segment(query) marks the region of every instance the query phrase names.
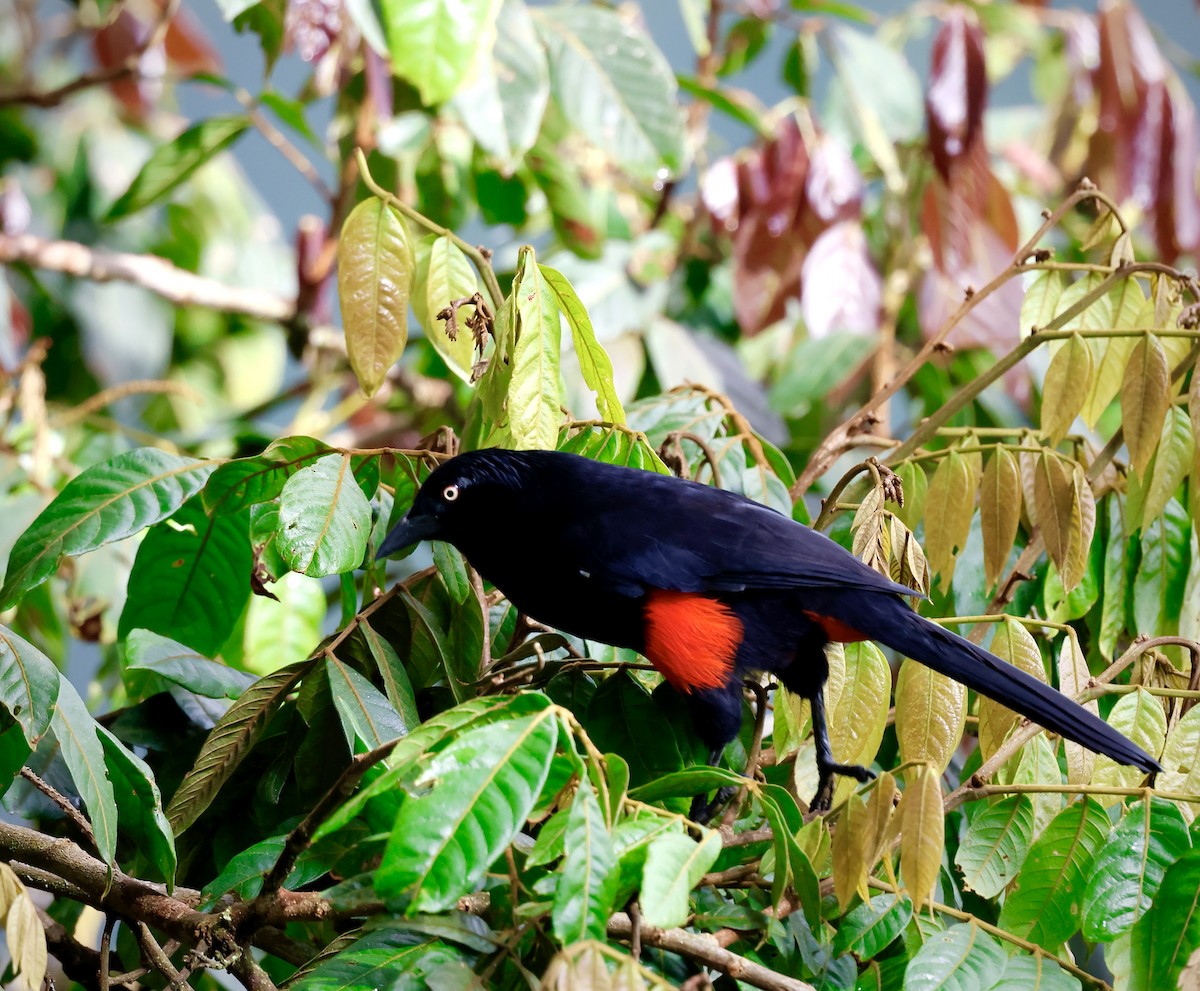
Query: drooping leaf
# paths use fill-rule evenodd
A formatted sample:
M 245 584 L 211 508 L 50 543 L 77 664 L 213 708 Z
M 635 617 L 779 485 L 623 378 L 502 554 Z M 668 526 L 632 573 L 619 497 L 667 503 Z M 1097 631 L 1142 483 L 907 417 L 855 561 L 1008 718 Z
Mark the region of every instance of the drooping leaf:
M 360 619 L 358 628 L 367 647 L 380 672 L 388 698 L 406 726 L 413 727 L 420 723 L 411 679 L 395 649 L 385 638 L 381 637 L 365 619 Z
M 929 85 L 925 97 L 930 149 L 936 167 L 948 182 L 952 179 L 952 171 L 959 161 L 971 152 L 975 141 L 982 132 L 984 111 L 987 98 L 987 76 L 984 57 L 983 33 L 973 13 L 966 7 L 952 7 L 945 13 L 934 41 Z
M 720 834 L 711 830 L 704 830 L 700 842 L 680 833 L 666 833 L 657 837 L 650 843 L 646 856 L 640 896 L 643 916 L 649 924 L 665 928 L 683 925 L 689 916 L 688 903 L 690 891 L 712 866 L 721 850 Z
M 940 871 L 945 842 L 945 827 L 939 771 L 926 763 L 917 769 L 905 790 L 900 811 L 902 823 L 900 863 L 904 886 L 911 896 L 917 911 L 931 898 L 934 884 Z
M 469 75 L 476 61 L 493 42 L 499 0 L 429 0 L 423 3 L 413 3 L 408 0 L 381 0 L 383 25 L 387 39 L 393 72 L 416 87 L 425 106 L 433 107 L 452 97 Z
M 301 469 L 286 482 L 279 500 L 279 548 L 285 562 L 296 571 L 315 577 L 350 571 L 362 563 L 371 526 L 371 506 L 353 478 L 349 456 L 332 453 Z
M 1152 334 L 1146 334 L 1135 345 L 1125 370 L 1121 391 L 1121 405 L 1126 444 L 1129 449 L 1132 468 L 1140 473 L 1144 472 L 1159 443 L 1171 398 L 1170 369 L 1160 340 Z
M 136 842 L 139 850 L 156 867 L 169 890 L 173 887 L 177 862 L 173 831 L 165 815 L 161 795 L 152 771 L 144 761 L 128 749 L 105 727 L 97 724 L 96 729 L 103 751 L 108 774 L 112 783 L 117 807 L 119 830 Z
M 1177 805 L 1162 799 L 1135 802 L 1116 825 L 1104 846 L 1098 852 L 1082 900 L 1082 931 L 1085 938 L 1094 942 L 1107 942 L 1130 929 L 1149 908 L 1170 865 L 1191 848 L 1192 844 L 1186 823 Z
M 1108 838 L 1110 823 L 1102 805 L 1089 797 L 1084 797 L 1059 813 L 1032 844 L 1021 871 L 1013 883 L 1001 911 L 1000 926 L 1053 952 L 1080 927 L 1079 906 L 1092 871 L 1096 855 Z
M 1093 372 L 1093 355 L 1088 343 L 1076 332 L 1063 343 L 1052 359 L 1044 379 L 1041 415 L 1041 428 L 1048 434 L 1050 445 L 1056 445 L 1065 435 L 1084 406 L 1090 391 Z
M 1023 337 L 1035 329 L 1043 329 L 1054 317 L 1065 288 L 1065 282 L 1062 272 L 1049 270 L 1039 273 L 1026 290 L 1021 308 L 1020 323 L 1021 333 Z
M 1026 795 L 1010 795 L 988 806 L 972 819 L 955 857 L 955 863 L 963 873 L 965 884 L 984 898 L 995 898 L 1019 874 L 1033 836 L 1034 822 L 1033 805 Z
M 409 782 L 374 882 L 377 892 L 388 901 L 408 900 L 408 911 L 440 911 L 451 906 L 474 886 L 521 829 L 545 783 L 557 742 L 557 718 L 550 709 L 529 716 L 475 727 L 461 733 L 447 746 L 435 754 Z
M 1069 698 L 1077 699 L 1085 692 L 1091 677 L 1086 661 L 1076 637 L 1065 636 L 1059 652 L 1058 670 L 1060 691 Z M 1063 743 L 1066 758 L 1068 782 L 1072 784 L 1086 784 L 1091 781 L 1096 759 L 1095 753 L 1079 744 L 1064 738 Z M 1080 704 L 1095 715 L 1100 714 L 1097 700 L 1092 699 Z
M 926 529 L 925 549 L 931 571 L 939 576 L 941 589 L 945 590 L 950 587 L 958 554 L 965 548 L 974 510 L 976 491 L 976 479 L 969 462 L 956 451 L 952 450 L 940 462 L 930 482 L 926 503 L 926 518 L 939 520 L 938 525 Z
M 835 707 L 830 706 L 828 722 L 831 747 L 836 762 L 869 765 L 875 758 L 886 726 L 891 692 L 891 670 L 881 650 L 869 641 L 844 645 L 845 679 Z M 838 781 L 838 790 L 844 785 L 847 793 L 855 787 L 852 778 Z
M 551 449 L 555 447 L 562 420 L 560 375 L 561 321 L 554 294 L 535 260 L 532 248 L 522 247 L 512 291 L 518 323 L 517 338 L 513 349 L 511 379 L 508 391 L 507 405 L 512 446 L 517 449 Z
M 78 556 L 108 543 L 129 537 L 171 515 L 199 490 L 215 466 L 212 462 L 179 457 L 149 447 L 119 455 L 104 463 L 91 466 L 72 479 L 20 537 L 10 556 L 4 587 L 0 592 L 0 606 L 6 608 L 51 576 L 63 556 Z
M 1133 613 L 1134 629 L 1154 635 L 1169 635 L 1177 632 L 1190 556 L 1190 521 L 1187 513 L 1176 499 L 1170 499 L 1160 516 L 1143 526 L 1141 536 L 1141 556 L 1133 582 Z
M 556 938 L 565 945 L 585 939 L 604 939 L 619 877 L 613 841 L 593 789 L 585 777 L 580 783 L 567 815 L 564 838 L 565 857 L 557 880 L 551 918 Z
M 682 118 L 677 101 L 675 76 L 665 58 L 643 30 L 611 10 L 599 7 L 566 5 L 532 10 L 548 53 L 552 95 L 573 125 L 624 168 L 636 174 L 653 178 L 662 170 L 661 179 L 684 166 L 685 152 Z
M 169 519 L 155 525 L 140 544 L 129 579 L 129 591 L 118 627 L 119 636 L 125 637 L 134 629 L 144 629 L 184 643 L 206 656 L 215 656 L 232 632 L 250 594 L 250 578 L 253 565 L 246 512 L 209 518 L 198 498 L 191 499 Z
M 1179 794 L 1200 794 L 1200 707 L 1193 707 L 1171 728 L 1162 751 L 1161 763 L 1164 768 L 1156 780 L 1157 787 L 1164 791 Z M 1183 803 L 1178 806 L 1188 821 L 1192 823 L 1198 810 L 1196 803 Z
M 112 782 L 109 777 L 98 725 L 69 680 L 62 678 L 51 721 L 51 728 L 80 797 L 83 801 L 96 841 L 98 852 L 105 863 L 111 865 L 116 852 L 118 808 Z
M 1037 460 L 1034 479 L 1034 498 L 1038 523 L 1050 557 L 1057 567 L 1065 589 L 1069 590 L 1076 585 L 1082 576 L 1082 565 L 1086 559 L 1086 548 L 1084 542 L 1084 516 L 1079 493 L 1076 489 L 1072 465 L 1050 451 L 1045 451 Z
M 411 297 L 412 308 L 429 341 L 455 373 L 465 381 L 471 381 L 475 362 L 476 344 L 473 334 L 466 325 L 467 316 L 474 313 L 475 306 L 460 306 L 453 314 L 453 322 L 440 317 L 454 302 L 471 298 L 478 289 L 476 274 L 470 262 L 450 236 L 450 234 L 421 238 L 415 246 L 415 274 L 413 282 L 415 289 Z M 449 336 L 453 327 L 454 339 Z
M 866 802 L 858 793 L 852 793 L 843 805 L 841 815 L 832 837 L 833 876 L 835 893 L 841 906 L 847 907 L 856 893 L 866 901 L 869 897 L 867 881 L 869 871 L 873 865 L 866 864 L 867 822 L 868 812 Z
M 374 196 L 357 204 L 344 223 L 339 244 L 338 275 L 338 293 L 349 359 L 362 391 L 369 396 L 374 394 L 403 350 L 407 339 L 407 314 L 415 262 L 412 242 L 403 218 L 393 206 Z M 486 4 L 494 0 L 475 0 Z
M 1081 991 L 1082 985 L 1079 978 L 1069 973 L 1044 954 L 1033 954 L 1020 951 L 1007 959 L 1003 973 L 997 981 L 989 986 L 988 991 Z
M 196 821 L 254 745 L 286 696 L 314 663 L 308 659 L 287 666 L 261 678 L 242 694 L 209 733 L 191 769 L 186 773 L 169 802 L 165 813 L 177 836 Z
M 1171 406 L 1166 417 L 1158 446 L 1149 468 L 1149 477 L 1145 485 L 1138 519 L 1144 524 L 1160 515 L 1170 499 L 1176 496 L 1180 487 L 1192 470 L 1195 448 L 1192 425 L 1188 413 L 1177 406 Z
M 995 585 L 1013 549 L 1020 520 L 1022 501 L 1022 486 L 1017 458 L 1007 448 L 999 447 L 989 459 L 984 469 L 981 484 L 980 512 L 985 564 L 985 577 L 989 588 Z
M 997 626 L 990 648 L 993 654 L 1017 667 L 1044 683 L 1046 678 L 1042 657 L 1037 642 L 1021 623 L 1006 617 L 1003 623 Z M 985 761 L 997 751 L 1012 728 L 1022 718 L 1007 707 L 987 697 L 979 697 L 979 728 L 980 750 Z
M 60 674 L 52 662 L 34 646 L 7 628 L 0 626 L 0 703 L 18 724 L 28 747 L 33 748 L 49 728 L 59 690 Z
M 896 684 L 896 730 L 901 760 L 928 763 L 941 773 L 945 770 L 961 742 L 966 713 L 967 691 L 962 684 L 912 660 L 906 659 L 901 663 Z
M 200 122 L 187 129 L 172 141 L 158 147 L 143 166 L 128 188 L 110 207 L 105 218 L 108 223 L 137 212 L 161 200 L 185 181 L 204 164 L 235 141 L 252 123 L 244 114 L 235 116 L 211 118 Z
M 47 963 L 47 949 L 46 932 L 33 901 L 27 890 L 22 887 L 7 912 L 5 931 L 6 940 L 13 968 L 17 973 L 17 979 L 14 983 L 20 991 L 40 991 L 45 982 Z
M 316 966 L 289 985 L 290 991 L 348 991 L 359 988 L 401 988 L 429 986 L 425 979 L 443 969 L 463 961 L 462 954 L 439 940 L 430 941 L 418 933 L 383 927 L 369 932 L 347 947 L 319 962 Z
M 565 316 L 572 333 L 573 345 L 585 383 L 595 392 L 597 409 L 602 419 L 614 424 L 624 424 L 625 413 L 614 384 L 612 364 L 606 352 L 597 340 L 591 321 L 586 309 L 568 280 L 559 271 L 539 264 L 540 271 L 553 295 L 559 311 Z

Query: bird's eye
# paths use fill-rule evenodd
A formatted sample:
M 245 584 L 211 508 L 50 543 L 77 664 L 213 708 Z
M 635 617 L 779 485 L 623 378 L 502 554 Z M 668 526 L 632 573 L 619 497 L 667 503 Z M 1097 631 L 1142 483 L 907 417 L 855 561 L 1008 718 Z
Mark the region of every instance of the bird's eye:
M 456 501 L 459 496 L 459 488 L 456 484 L 447 485 L 443 492 L 444 501 L 451 502 Z

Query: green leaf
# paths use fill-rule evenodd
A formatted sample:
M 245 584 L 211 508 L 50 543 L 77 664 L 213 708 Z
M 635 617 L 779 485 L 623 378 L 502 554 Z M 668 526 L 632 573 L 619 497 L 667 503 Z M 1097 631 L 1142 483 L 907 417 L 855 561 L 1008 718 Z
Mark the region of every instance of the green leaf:
M 1141 556 L 1133 582 L 1133 618 L 1136 631 L 1156 636 L 1174 634 L 1177 630 L 1190 558 L 1190 518 L 1177 500 L 1171 499 L 1160 516 L 1143 527 L 1141 535 Z
M 312 577 L 351 571 L 362 563 L 371 526 L 371 511 L 369 502 L 351 475 L 349 455 L 330 454 L 301 469 L 286 482 L 280 497 L 278 548 L 284 560 L 292 569 Z
M 1065 341 L 1052 358 L 1044 379 L 1041 414 L 1041 428 L 1048 434 L 1051 445 L 1056 445 L 1065 435 L 1083 407 L 1089 395 L 1093 372 L 1093 356 L 1089 344 L 1076 332 Z
M 507 170 L 515 169 L 536 140 L 550 93 L 549 74 L 546 55 L 527 7 L 522 0 L 504 0 L 496 25 L 497 37 L 488 55 L 480 60 L 474 79 L 454 96 L 454 106 L 477 144 Z
M 1054 317 L 1059 308 L 1059 301 L 1066 287 L 1064 275 L 1060 271 L 1049 270 L 1039 273 L 1026 290 L 1022 304 L 1019 323 L 1021 335 L 1023 338 L 1035 329 L 1044 328 Z
M 49 728 L 61 680 L 60 673 L 51 661 L 34 646 L 7 628 L 0 626 L 0 702 L 20 727 L 25 740 L 30 748 L 34 748 Z M 0 787 L 7 787 L 7 781 L 0 781 Z
M 363 393 L 370 397 L 378 390 L 390 368 L 403 351 L 407 340 L 407 315 L 415 262 L 411 239 L 402 216 L 393 206 L 375 197 L 370 197 L 357 205 L 343 224 L 338 251 L 338 293 L 349 360 Z
M 1200 873 L 1200 849 L 1191 849 L 1167 869 L 1151 908 L 1136 924 L 1132 933 L 1132 979 L 1129 984 L 1130 991 L 1157 991 L 1192 986 L 1180 982 L 1181 975 L 1192 963 L 1200 943 Z
M 1134 692 L 1121 697 L 1110 712 L 1107 721 L 1112 727 L 1155 758 L 1162 752 L 1166 734 L 1166 717 L 1161 701 L 1139 686 Z M 1138 768 L 1119 763 L 1103 754 L 1097 756 L 1091 781 L 1093 785 L 1121 788 L 1136 787 L 1145 777 L 1145 772 Z M 1116 796 L 1107 800 L 1109 805 L 1117 800 Z
M 326 665 L 333 701 L 351 750 L 356 752 L 355 739 L 365 744 L 367 750 L 373 750 L 384 744 L 407 734 L 412 727 L 404 722 L 385 696 L 358 672 L 335 657 L 329 656 Z
M 682 168 L 686 156 L 682 115 L 678 106 L 676 79 L 665 57 L 644 31 L 612 10 L 590 6 L 559 6 L 532 10 L 548 52 L 552 95 L 571 124 L 625 169 L 642 177 L 663 179 Z
M 588 734 L 601 751 L 619 753 L 629 764 L 631 786 L 636 788 L 672 772 L 681 770 L 684 763 L 674 729 L 668 721 L 664 711 L 639 683 L 633 680 L 627 671 L 621 670 L 606 678 L 598 688 L 589 705 L 585 723 Z
M 431 236 L 420 239 L 415 246 L 415 291 L 411 298 L 413 311 L 424 330 L 426 337 L 454 373 L 467 382 L 471 381 L 475 363 L 476 346 L 473 334 L 466 325 L 466 318 L 475 308 L 460 307 L 454 315 L 455 338 L 449 337 L 450 321 L 443 322 L 438 316 L 455 301 L 470 298 L 479 290 L 474 267 L 448 234 L 436 237 Z
M 432 107 L 450 98 L 467 78 L 480 55 L 491 43 L 499 4 L 497 0 L 426 0 L 418 4 L 410 0 L 381 0 L 384 26 L 390 51 L 392 71 L 412 84 L 417 89 L 425 106 Z
M 210 515 L 234 514 L 252 505 L 268 502 L 279 497 L 287 480 L 301 468 L 311 464 L 333 451 L 328 445 L 307 436 L 292 436 L 275 441 L 260 455 L 228 461 L 213 471 L 202 491 L 203 505 Z
M 161 690 L 161 684 L 173 684 L 203 697 L 217 699 L 235 699 L 255 680 L 253 676 L 203 656 L 191 648 L 171 639 L 144 629 L 133 629 L 126 638 L 124 677 L 129 694 L 136 699 Z
M 251 126 L 247 116 L 237 115 L 209 119 L 193 125 L 169 143 L 159 146 L 151 155 L 125 192 L 112 204 L 105 217 L 105 222 L 109 223 L 137 212 L 163 199 L 213 157 L 228 146 Z
M 1001 911 L 999 925 L 1014 934 L 1028 938 L 1053 953 L 1080 927 L 1079 907 L 1097 854 L 1108 838 L 1111 825 L 1102 805 L 1093 799 L 1086 798 L 1070 805 L 1056 816 L 1031 846 L 1019 875 L 1014 881 Z
M 833 952 L 838 955 L 852 953 L 860 960 L 872 959 L 893 942 L 908 925 L 913 916 L 913 903 L 907 896 L 892 894 L 876 895 L 849 913 L 842 919 L 833 942 Z
M 1127 364 L 1121 388 L 1121 406 L 1126 444 L 1129 450 L 1131 467 L 1143 474 L 1158 445 L 1171 398 L 1170 368 L 1161 343 L 1156 336 L 1147 333 L 1136 344 Z
M 987 806 L 971 820 L 955 858 L 955 863 L 962 872 L 966 886 L 985 898 L 995 898 L 1019 874 L 1033 836 L 1034 814 L 1032 802 L 1026 795 L 1011 795 Z
M 937 932 L 928 937 L 912 957 L 904 976 L 904 991 L 973 991 L 990 988 L 997 974 L 1002 973 L 1006 959 L 1005 952 L 994 938 L 973 924 L 957 924 L 942 932 Z
M 1065 971 L 1047 956 L 1019 952 L 1007 959 L 1003 974 L 995 983 L 988 986 L 988 991 L 1080 991 L 1082 985 L 1079 979 Z
M 140 544 L 129 579 L 127 599 L 119 621 L 118 633 L 122 638 L 138 627 L 187 644 L 202 654 L 215 655 L 228 638 L 245 607 L 250 591 L 250 577 L 253 566 L 248 513 L 208 518 L 198 498 L 191 499 L 169 519 L 155 525 Z
M 51 722 L 51 728 L 71 777 L 86 808 L 101 859 L 111 866 L 116 851 L 118 810 L 112 782 L 109 777 L 105 760 L 105 751 L 97 724 L 71 683 L 62 678 Z
M 689 914 L 688 902 L 690 892 L 715 862 L 721 851 L 722 844 L 719 832 L 705 829 L 700 842 L 680 833 L 666 833 L 655 838 L 650 844 L 647 850 L 639 899 L 644 920 L 651 925 L 667 928 L 685 925 Z
M 376 891 L 390 902 L 409 898 L 408 911 L 440 911 L 453 906 L 459 897 L 474 889 L 489 867 L 519 832 L 546 782 L 557 742 L 558 719 L 550 708 L 529 716 L 475 727 L 462 732 L 450 744 L 422 764 L 419 773 L 405 782 L 406 793 L 375 877 Z
M 275 598 L 258 595 L 252 597 L 244 619 L 241 642 L 241 665 L 255 673 L 264 674 L 308 656 L 321 638 L 322 625 L 327 611 L 326 595 L 319 581 L 288 570 L 271 588 Z M 234 663 L 236 644 L 228 643 L 223 652 L 226 660 Z
M 461 553 L 452 545 L 443 541 L 432 541 L 432 556 L 440 578 L 450 596 L 457 604 L 462 605 L 472 593 L 471 585 L 466 563 Z
M 1130 547 L 1125 535 L 1125 499 L 1120 493 L 1114 493 L 1106 498 L 1107 508 L 1107 522 L 1104 555 L 1100 629 L 1097 646 L 1105 660 L 1112 661 L 1118 639 L 1124 632 L 1126 623 L 1129 574 Z
M 613 842 L 592 786 L 585 778 L 580 782 L 568 813 L 564 834 L 565 856 L 557 878 L 551 917 L 555 937 L 564 945 L 588 939 L 603 940 L 620 876 Z
M 407 671 L 392 645 L 377 633 L 366 619 L 360 619 L 358 630 L 379 670 L 387 697 L 405 725 L 411 729 L 420 723 L 413 687 Z
M 561 320 L 555 297 L 535 260 L 532 247 L 524 246 L 521 251 L 512 291 L 515 300 L 518 322 L 516 342 L 513 349 L 511 380 L 508 391 L 508 412 L 512 446 L 517 449 L 555 449 L 562 419 L 560 374 Z
M 4 587 L 0 592 L 0 608 L 7 608 L 54 573 L 62 556 L 78 556 L 111 542 L 127 538 L 171 515 L 201 488 L 214 466 L 212 462 L 179 457 L 149 447 L 119 455 L 104 463 L 91 466 L 72 479 L 20 537 L 11 554 Z
M 177 863 L 173 831 L 165 815 L 159 788 L 148 765 L 129 750 L 105 727 L 96 723 L 96 731 L 103 749 L 107 772 L 112 784 L 118 813 L 118 824 L 121 832 L 136 843 L 139 851 L 157 868 L 169 891 L 173 887 Z
M 596 408 L 602 420 L 617 424 L 625 423 L 625 411 L 613 380 L 613 367 L 607 353 L 597 340 L 587 309 L 563 274 L 547 265 L 538 265 L 559 309 L 567 320 L 583 380 L 596 395 Z
M 1092 942 L 1107 942 L 1130 929 L 1149 908 L 1169 867 L 1192 846 L 1187 824 L 1178 806 L 1163 799 L 1153 798 L 1148 802 L 1143 800 L 1132 805 L 1113 830 L 1108 840 L 1098 852 L 1082 901 L 1082 930 L 1084 938 Z
M 390 989 L 396 991 L 431 987 L 463 987 L 462 981 L 450 981 L 443 985 L 436 981 L 434 976 L 440 968 L 448 968 L 464 960 L 459 952 L 439 941 L 428 941 L 420 934 L 391 929 L 379 929 L 369 933 L 350 945 L 322 961 L 313 969 L 288 986 L 289 991 L 361 991 L 365 989 Z
M 176 835 L 180 835 L 197 820 L 252 748 L 287 695 L 311 667 L 313 662 L 307 659 L 288 666 L 259 679 L 233 704 L 208 735 L 191 769 L 187 772 L 170 800 L 166 813 Z
M 671 797 L 689 797 L 699 794 L 706 794 L 723 787 L 739 788 L 746 785 L 747 779 L 733 771 L 717 766 L 692 766 L 675 772 L 663 774 L 632 790 L 629 796 L 637 802 L 652 803 Z
M 1146 521 L 1153 520 L 1163 512 L 1169 500 L 1177 495 L 1179 488 L 1192 470 L 1194 454 L 1194 446 L 1192 426 L 1188 413 L 1178 406 L 1171 406 L 1168 411 L 1157 450 L 1149 467 L 1149 477 L 1142 500 L 1141 510 L 1138 518 L 1144 526 Z

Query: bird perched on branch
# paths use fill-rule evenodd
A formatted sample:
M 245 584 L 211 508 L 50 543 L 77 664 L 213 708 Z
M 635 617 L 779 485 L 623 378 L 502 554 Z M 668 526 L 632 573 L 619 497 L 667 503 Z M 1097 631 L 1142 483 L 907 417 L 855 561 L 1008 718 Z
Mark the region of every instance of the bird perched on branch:
M 828 807 L 834 774 L 870 778 L 867 768 L 835 763 L 830 749 L 822 691 L 828 672 L 825 644 L 875 640 L 1007 706 L 1053 732 L 1146 772 L 1160 769 L 1155 759 L 1079 704 L 967 640 L 918 615 L 901 597 L 918 594 L 874 571 L 828 537 L 740 495 L 682 479 L 600 463 L 572 454 L 542 451 L 481 450 L 460 455 L 430 473 L 407 515 L 383 540 L 380 557 L 427 538 L 448 541 L 519 609 L 541 622 L 587 639 L 639 651 L 688 700 L 697 732 L 716 760 L 741 727 L 742 676 L 749 671 L 773 672 L 789 690 L 810 700 L 820 781 L 816 806 Z

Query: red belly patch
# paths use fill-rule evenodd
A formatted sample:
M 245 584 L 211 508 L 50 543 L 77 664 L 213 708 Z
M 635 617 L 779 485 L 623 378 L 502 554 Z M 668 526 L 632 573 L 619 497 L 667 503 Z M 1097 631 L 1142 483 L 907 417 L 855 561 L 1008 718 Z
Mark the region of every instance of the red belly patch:
M 829 640 L 834 642 L 847 643 L 859 642 L 871 639 L 868 635 L 861 632 L 840 620 L 803 609 L 804 614 L 820 626 Z
M 645 655 L 675 689 L 684 692 L 724 687 L 732 671 L 736 654 L 743 637 L 743 625 L 731 608 L 718 600 L 695 594 L 656 590 L 649 594 L 645 607 Z

